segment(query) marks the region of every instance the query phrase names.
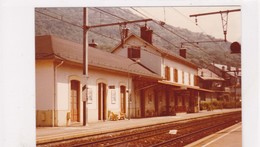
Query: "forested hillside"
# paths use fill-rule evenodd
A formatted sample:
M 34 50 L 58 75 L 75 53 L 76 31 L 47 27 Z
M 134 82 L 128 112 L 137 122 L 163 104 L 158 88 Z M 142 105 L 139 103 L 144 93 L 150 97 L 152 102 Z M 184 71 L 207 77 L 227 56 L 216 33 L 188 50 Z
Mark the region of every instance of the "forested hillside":
M 82 8 L 35 8 L 35 31 L 36 35 L 44 35 L 49 34 L 58 36 L 75 42 L 82 43 L 82 28 L 79 27 L 82 26 L 83 11 Z M 187 59 L 202 67 L 205 67 L 212 62 L 234 66 L 241 66 L 241 57 L 237 54 L 230 54 L 229 46 L 232 43 L 228 42 L 212 42 L 208 43 L 184 43 L 183 46 L 187 48 Z M 154 31 L 153 38 L 153 42 L 161 46 L 178 54 L 179 49 L 183 42 L 194 42 L 205 41 L 220 40 L 223 38 L 217 39 L 204 33 L 195 33 L 183 28 L 177 28 L 166 24 L 162 26 L 154 21 L 150 21 L 146 24 Z M 147 19 L 136 15 L 127 9 L 116 7 L 118 8 L 88 8 L 88 26 L 103 24 L 134 20 Z M 98 42 L 98 48 L 109 51 L 120 43 L 120 26 L 110 26 L 108 27 L 89 29 L 89 43 L 93 38 L 97 44 Z M 130 29 L 130 33 L 140 35 L 140 26 L 145 25 L 142 21 L 141 23 L 129 24 L 126 26 Z

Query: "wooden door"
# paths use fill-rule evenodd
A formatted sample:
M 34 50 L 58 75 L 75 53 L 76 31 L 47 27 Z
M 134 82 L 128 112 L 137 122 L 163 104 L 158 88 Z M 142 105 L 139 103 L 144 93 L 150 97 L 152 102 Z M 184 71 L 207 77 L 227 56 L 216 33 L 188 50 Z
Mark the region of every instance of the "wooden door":
M 80 107 L 78 106 L 80 106 L 79 102 L 80 92 L 79 93 L 80 87 L 79 89 L 80 85 L 79 81 L 73 80 L 71 82 L 71 121 L 74 122 L 79 122 L 79 113 Z
M 106 108 L 107 103 L 106 98 L 106 84 L 104 83 L 99 83 L 98 86 L 98 120 L 106 120 L 107 116 L 106 118 L 107 115 L 106 114 L 107 109 L 106 111 L 107 106 Z
M 120 110 L 122 113 L 126 113 L 126 87 L 124 86 L 120 86 Z

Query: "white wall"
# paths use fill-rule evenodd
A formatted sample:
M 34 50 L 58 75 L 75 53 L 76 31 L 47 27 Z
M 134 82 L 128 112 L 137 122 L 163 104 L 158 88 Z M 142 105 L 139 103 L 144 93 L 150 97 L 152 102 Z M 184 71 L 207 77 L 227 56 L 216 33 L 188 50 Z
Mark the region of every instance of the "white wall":
M 190 84 L 191 86 L 195 86 L 194 83 L 194 74 L 190 74 Z
M 184 83 L 185 85 L 189 85 L 189 73 L 185 72 L 184 73 Z
M 141 53 L 141 60 L 140 58 L 141 63 L 147 67 L 151 70 L 155 72 L 157 74 L 162 76 L 161 65 L 162 67 L 162 60 L 161 56 L 158 55 L 148 51 L 149 50 L 143 50 L 142 48 Z
M 197 74 L 197 70 L 186 65 L 182 63 L 177 62 L 173 60 L 166 58 L 164 60 L 164 64 L 170 67 L 182 70 L 183 71 L 194 74 Z
M 164 64 L 163 62 L 164 66 L 163 67 L 167 66 L 170 67 L 170 78 L 171 76 L 170 81 L 173 82 L 174 82 L 174 69 L 177 69 L 178 71 L 178 82 L 179 84 L 183 84 L 187 85 L 194 86 L 194 75 L 197 75 L 197 69 L 192 68 L 184 64 L 182 64 L 178 62 L 166 58 L 165 60 L 164 58 Z M 163 70 L 163 74 L 165 74 L 165 70 Z M 184 82 L 183 79 L 183 75 L 184 77 Z M 190 79 L 190 84 L 189 82 Z
M 89 110 L 92 114 L 92 118 L 89 118 L 89 121 L 94 122 L 92 121 L 97 121 L 98 113 L 98 82 L 104 82 L 107 86 L 107 111 L 109 110 L 113 112 L 118 113 L 120 112 L 120 86 L 126 86 L 126 90 L 128 89 L 127 84 L 128 86 L 128 80 L 127 75 L 120 75 L 120 74 L 104 72 L 105 71 L 91 70 L 90 68 L 89 72 L 89 76 L 88 83 L 89 88 L 91 88 L 92 92 L 92 103 L 89 103 L 88 106 Z M 115 103 L 112 103 L 111 97 L 112 91 L 115 91 L 116 99 Z M 126 92 L 126 111 L 128 111 L 127 103 L 128 101 L 128 95 Z M 115 89 L 109 89 L 108 86 L 115 86 Z
M 126 90 L 128 83 L 128 78 L 126 74 L 122 75 L 115 72 L 111 72 L 100 70 L 93 69 L 89 69 L 88 87 L 92 94 L 92 101 L 88 103 L 88 122 L 94 122 L 98 121 L 98 82 L 104 82 L 107 86 L 107 111 L 109 110 L 119 114 L 120 110 L 120 86 L 126 86 Z M 66 125 L 67 117 L 67 112 L 70 112 L 70 80 L 79 80 L 82 87 L 81 77 L 82 75 L 82 67 L 72 66 L 65 63 L 60 66 L 56 69 L 57 81 L 57 92 L 56 107 L 57 113 L 56 115 L 58 119 L 57 124 L 58 126 L 62 126 Z M 53 109 L 54 85 L 53 81 L 54 79 L 53 66 L 51 61 L 45 61 L 43 62 L 37 62 L 37 67 L 36 71 L 37 75 L 37 110 L 46 110 Z M 83 111 L 82 98 L 80 98 L 80 120 L 83 121 Z M 115 103 L 112 103 L 111 100 L 112 91 L 115 91 L 116 99 Z M 127 105 L 128 99 L 128 95 L 126 92 L 126 111 L 128 110 Z M 115 89 L 109 89 L 108 86 L 113 86 L 111 85 L 115 86 Z M 82 97 L 82 92 L 79 96 Z
M 145 66 L 159 75 L 162 75 L 162 70 L 161 72 L 162 66 L 162 60 L 161 55 L 149 46 L 148 46 L 138 39 L 136 38 L 132 38 L 126 42 L 124 48 L 121 48 L 117 49 L 114 53 L 125 57 L 128 57 L 127 54 L 128 47 L 135 46 L 141 47 L 141 55 L 140 62 Z
M 178 69 L 178 82 L 179 84 L 183 84 L 183 80 L 182 75 L 183 77 L 183 71 Z

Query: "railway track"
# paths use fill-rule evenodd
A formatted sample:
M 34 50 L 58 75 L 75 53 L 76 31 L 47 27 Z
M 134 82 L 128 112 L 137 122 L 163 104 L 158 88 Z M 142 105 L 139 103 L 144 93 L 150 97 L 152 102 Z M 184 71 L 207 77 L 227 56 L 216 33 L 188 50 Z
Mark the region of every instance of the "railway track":
M 76 147 L 95 146 L 120 146 L 124 147 L 127 146 L 183 146 L 218 131 L 235 124 L 241 121 L 241 112 L 231 112 L 233 113 L 228 113 L 220 115 L 221 114 L 211 116 L 198 118 L 190 120 L 185 120 L 166 123 L 159 124 L 150 126 L 132 129 L 105 134 L 94 136 L 84 137 L 72 140 L 69 140 L 52 144 L 51 146 L 71 146 Z M 175 134 L 170 134 L 169 131 L 171 130 L 175 130 L 178 132 Z

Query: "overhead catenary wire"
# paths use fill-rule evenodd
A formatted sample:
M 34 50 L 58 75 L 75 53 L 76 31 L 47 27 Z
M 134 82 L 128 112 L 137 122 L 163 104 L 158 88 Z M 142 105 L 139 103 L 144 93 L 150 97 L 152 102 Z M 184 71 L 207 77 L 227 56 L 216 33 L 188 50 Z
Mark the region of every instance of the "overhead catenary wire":
M 199 49 L 209 56 L 209 57 L 213 57 L 211 55 L 204 50 L 200 48 L 202 47 L 200 47 L 196 45 L 195 45 L 189 41 L 185 38 L 174 32 L 168 28 L 165 27 L 161 25 L 161 24 L 154 20 L 154 22 L 168 31 L 177 36 L 186 41 L 188 42 L 186 43 L 188 43 L 195 47 Z M 137 12 L 141 14 L 143 16 L 149 18 L 149 17 L 144 14 L 136 9 L 132 7 L 130 8 Z M 216 61 L 217 59 L 215 58 L 217 57 L 213 56 L 215 59 Z
M 166 27 L 161 25 L 160 22 L 156 22 L 155 20 L 155 23 L 161 26 L 167 30 L 181 38 L 186 41 L 187 41 L 187 43 L 199 49 L 203 52 L 210 58 L 214 57 L 213 58 L 215 59 L 210 61 L 210 62 L 214 62 L 214 60 L 217 61 L 217 57 L 212 55 L 213 54 L 211 54 L 207 52 L 201 47 L 192 43 L 197 42 L 195 41 L 188 41 L 188 39 L 186 39 L 180 35 L 172 31 L 171 29 L 167 28 Z M 144 17 L 149 17 L 147 16 L 142 13 L 141 15 L 146 16 Z M 224 52 L 225 58 L 227 56 Z M 212 40 L 209 36 L 206 37 L 208 37 Z M 219 44 L 216 45 L 221 46 Z M 141 13 L 140 10 L 139 12 Z M 209 59 L 204 59 L 207 60 Z M 206 61 L 205 63 L 207 64 Z
M 84 28 L 80 26 L 67 21 L 65 21 L 61 19 L 47 14 L 39 11 L 35 11 L 38 13 L 44 15 L 53 19 L 58 20 L 60 21 L 68 24 L 78 28 Z M 104 37 L 111 39 L 115 41 L 121 42 L 120 41 L 120 39 L 116 39 L 110 36 L 105 35 L 92 30 L 88 30 L 91 32 L 101 36 Z M 154 53 L 147 50 L 143 48 L 142 49 L 142 50 L 146 51 L 155 55 L 158 55 Z M 128 44 L 126 45 L 135 46 L 135 44 L 131 44 L 127 43 Z
M 129 21 L 128 20 L 119 16 L 115 15 L 111 13 L 98 8 L 94 8 L 101 11 L 107 14 L 121 19 L 125 21 Z M 174 46 L 176 48 L 180 48 L 174 44 L 170 41 L 169 41 L 158 34 L 154 32 L 152 33 L 154 34 L 158 37 L 170 44 Z M 133 24 L 135 25 L 139 27 L 141 26 L 137 24 Z
M 76 27 L 84 29 L 82 28 L 84 27 L 73 23 L 72 23 L 68 21 L 63 20 L 62 18 L 58 18 L 54 16 L 47 14 L 37 10 L 34 11 L 38 13 L 49 17 L 63 22 Z
M 172 9 L 169 10 L 173 10 L 178 13 L 191 23 L 195 25 L 197 27 L 203 32 L 205 33 L 205 31 L 200 25 L 196 24 L 197 23 L 193 21 L 188 17 L 181 12 L 175 8 L 171 7 Z M 216 42 L 210 37 L 207 35 L 206 35 L 212 42 L 212 43 L 216 44 L 219 48 L 223 50 L 224 52 L 225 57 L 227 57 L 227 54 L 225 52 L 227 51 L 221 46 L 220 45 L 220 44 Z M 224 43 L 224 40 L 223 41 Z
M 128 20 L 119 16 L 115 15 L 111 13 L 98 8 L 94 8 L 101 11 L 107 14 L 121 19 L 125 21 L 129 21 Z M 172 45 L 176 48 L 178 48 L 178 46 L 177 46 L 170 41 L 169 41 L 158 34 L 153 32 L 154 35 L 155 33 L 155 35 L 163 40 L 168 43 Z M 186 54 L 188 54 L 192 57 L 194 57 L 194 56 L 188 53 Z M 141 26 L 138 24 L 133 24 L 136 25 L 139 27 Z
M 172 45 L 176 48 L 178 49 L 180 48 L 171 42 L 165 39 L 156 33 L 154 31 L 153 34 L 160 38 L 164 41 Z M 149 18 L 149 17 L 142 13 L 140 13 L 141 15 L 147 18 Z M 195 58 L 193 55 L 187 52 L 188 55 L 190 55 L 190 57 Z M 208 64 L 204 61 L 201 62 L 205 62 L 203 63 Z M 129 8 L 134 9 L 132 7 Z M 148 12 L 147 11 L 147 13 L 148 13 Z M 131 12 L 131 14 L 132 14 L 132 13 Z M 206 58 L 206 60 L 207 60 L 207 59 Z
M 63 19 L 55 17 L 51 15 L 49 15 L 47 14 L 36 10 L 36 12 L 49 17 L 63 22 L 76 27 L 81 28 L 82 28 L 82 26 L 72 23 L 68 21 L 66 21 Z M 102 36 L 105 37 L 110 38 L 112 38 L 104 35 L 102 35 Z M 190 54 L 190 56 L 194 57 L 193 56 L 193 55 Z M 165 38 L 164 41 L 167 41 Z M 171 43 L 169 40 L 168 43 Z M 127 19 L 121 18 L 125 20 Z M 96 32 L 95 32 L 96 34 L 98 33 Z M 177 47 L 176 45 L 175 47 Z
M 62 17 L 57 18 L 57 17 L 41 12 L 36 10 L 36 12 L 37 12 L 41 14 L 52 18 L 66 23 L 70 25 L 75 26 L 79 28 L 83 28 L 82 26 L 72 23 L 68 21 L 63 20 Z M 101 11 L 110 15 L 121 19 L 126 21 L 127 20 L 123 18 L 108 12 L 98 8 L 96 8 L 96 9 Z M 156 34 L 156 35 L 165 41 L 173 45 L 177 48 L 177 46 L 173 44 L 169 41 L 160 36 L 161 35 Z M 104 37 L 112 39 L 111 38 L 111 37 L 105 35 L 101 35 L 100 33 L 98 34 Z M 95 33 L 96 35 L 97 33 L 98 32 L 92 31 L 90 29 L 90 31 Z M 139 24 L 138 26 L 140 26 Z M 57 16 L 57 13 L 56 14 Z

